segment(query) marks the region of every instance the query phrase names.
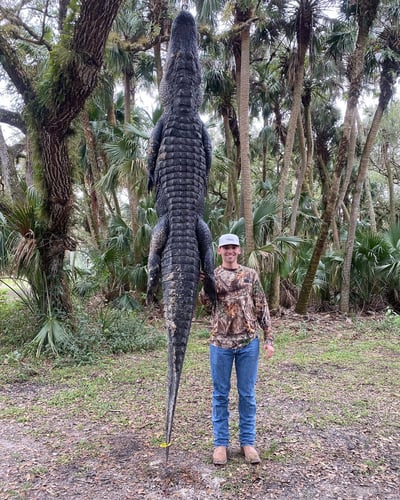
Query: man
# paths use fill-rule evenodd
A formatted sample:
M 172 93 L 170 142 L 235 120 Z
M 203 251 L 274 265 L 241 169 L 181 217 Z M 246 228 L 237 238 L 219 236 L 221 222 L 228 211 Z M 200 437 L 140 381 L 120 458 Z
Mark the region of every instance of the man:
M 214 269 L 217 295 L 217 305 L 212 311 L 211 324 L 210 363 L 213 386 L 212 403 L 212 417 L 214 440 L 213 464 L 218 465 L 227 464 L 229 440 L 229 413 L 228 409 L 232 367 L 235 362 L 237 386 L 239 397 L 239 437 L 241 449 L 246 461 L 253 464 L 260 463 L 260 458 L 254 446 L 255 438 L 256 411 L 255 388 L 257 376 L 259 352 L 258 325 L 264 331 L 264 348 L 269 359 L 274 352 L 268 304 L 258 276 L 254 270 L 239 264 L 238 259 L 241 252 L 239 238 L 234 234 L 223 234 L 219 240 L 218 253 L 222 258 L 222 265 Z M 205 306 L 210 305 L 203 290 L 200 294 L 200 300 Z

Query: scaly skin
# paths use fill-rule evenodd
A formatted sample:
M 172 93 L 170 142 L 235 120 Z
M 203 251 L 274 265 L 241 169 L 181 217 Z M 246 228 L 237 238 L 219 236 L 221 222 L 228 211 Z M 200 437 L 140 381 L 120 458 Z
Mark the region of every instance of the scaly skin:
M 204 287 L 211 300 L 215 302 L 214 264 L 210 231 L 203 219 L 204 203 L 211 160 L 211 142 L 207 131 L 198 114 L 198 109 L 202 101 L 201 76 L 197 45 L 197 29 L 193 16 L 183 9 L 174 20 L 164 74 L 160 87 L 160 96 L 164 111 L 151 135 L 148 151 L 148 189 L 156 189 L 156 208 L 159 219 L 152 233 L 148 263 L 147 303 L 152 303 L 155 299 L 160 277 L 162 282 L 166 326 L 168 334 L 168 375 L 166 425 L 166 459 L 168 456 L 179 384 L 196 300 L 200 269 L 204 272 Z

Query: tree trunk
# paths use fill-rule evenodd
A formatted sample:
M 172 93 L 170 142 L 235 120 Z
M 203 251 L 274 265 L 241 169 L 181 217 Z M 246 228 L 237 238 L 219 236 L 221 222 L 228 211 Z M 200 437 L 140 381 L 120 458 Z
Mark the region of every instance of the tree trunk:
M 359 216 L 360 202 L 363 187 L 367 173 L 369 157 L 378 131 L 380 122 L 384 111 L 378 106 L 374 116 L 373 121 L 363 151 L 361 158 L 356 182 L 354 191 L 347 238 L 345 248 L 342 272 L 342 280 L 340 300 L 340 312 L 349 313 L 350 282 L 350 277 L 352 257 L 354 246 L 357 223 Z
M 392 170 L 388 156 L 388 146 L 390 146 L 386 143 L 382 145 L 382 154 L 384 166 L 387 174 L 387 178 L 389 199 L 389 224 L 391 225 L 396 222 L 395 194 L 393 174 Z
M 369 218 L 371 230 L 373 233 L 377 233 L 377 229 L 375 213 L 374 209 L 370 182 L 368 174 L 367 175 L 365 185 L 366 202 Z
M 32 142 L 28 133 L 26 136 L 26 151 L 25 174 L 25 179 L 27 187 L 30 187 L 34 185 L 33 161 L 32 156 L 33 158 L 32 143 Z
M 225 155 L 229 162 L 229 168 L 227 184 L 227 197 L 224 215 L 224 221 L 227 223 L 234 219 L 237 212 L 238 202 L 237 185 L 237 178 L 235 156 L 233 153 L 232 135 L 230 131 L 229 119 L 227 110 L 223 108 L 222 112 L 224 129 L 225 143 Z
M 354 165 L 355 157 L 356 144 L 357 134 L 357 124 L 358 120 L 356 119 L 353 124 L 350 135 L 349 148 L 348 156 L 344 178 L 339 191 L 337 206 L 339 211 L 344 203 L 345 197 L 350 184 L 352 174 Z M 356 114 L 358 115 L 358 110 Z
M 101 248 L 107 229 L 105 210 L 101 194 L 97 189 L 97 185 L 100 179 L 100 169 L 96 152 L 96 140 L 92 130 L 87 112 L 83 110 L 82 117 L 82 123 L 84 131 L 88 160 L 84 176 L 84 182 L 89 201 L 89 210 L 88 219 L 93 239 L 97 248 Z
M 297 126 L 301 158 L 300 167 L 297 174 L 297 183 L 295 193 L 292 204 L 292 212 L 290 222 L 290 235 L 295 235 L 296 231 L 296 226 L 299 204 L 306 173 L 307 167 L 307 154 L 305 142 L 304 131 L 301 115 L 299 113 L 298 122 L 298 128 Z
M 157 42 L 154 46 L 154 55 L 156 72 L 157 86 L 158 88 L 160 85 L 160 83 L 162 79 L 163 73 L 162 65 L 161 50 L 161 43 Z
M 137 232 L 138 228 L 138 210 L 139 200 L 136 192 L 134 180 L 134 174 L 133 172 L 128 176 L 127 183 L 127 188 L 129 207 L 131 218 L 131 227 L 133 236 L 135 236 Z M 132 95 L 132 91 L 133 87 L 132 82 L 132 77 L 125 72 L 124 77 L 125 86 L 124 101 L 125 108 L 124 109 L 124 124 L 126 125 L 130 123 L 131 119 L 131 109 L 133 104 Z
M 43 298 L 44 313 L 51 310 L 61 314 L 71 313 L 71 304 L 68 286 L 63 266 L 65 250 L 76 250 L 76 243 L 68 236 L 69 222 L 74 201 L 72 194 L 72 167 L 69 158 L 65 140 L 54 134 L 49 134 L 45 129 L 40 130 L 39 142 L 41 146 L 41 156 L 43 161 L 46 190 L 45 206 L 48 219 L 47 229 L 38 243 L 38 249 L 41 257 L 40 261 L 42 274 L 45 278 L 46 289 Z
M 1 193 L 4 197 L 4 194 L 11 196 L 11 189 L 10 174 L 9 161 L 10 163 L 7 145 L 0 125 L 0 162 L 1 184 Z
M 9 154 L 8 148 L 0 126 L 0 170 L 2 182 L 1 191 L 9 196 L 13 202 L 17 202 L 24 199 L 24 193 L 21 187 L 21 184 L 19 180 L 15 164 L 15 158 Z
M 250 63 L 249 59 L 250 53 L 250 31 L 248 26 L 241 31 L 241 60 L 240 83 L 239 110 L 240 137 L 241 153 L 241 170 L 242 202 L 245 225 L 245 255 L 248 256 L 254 249 L 253 219 L 252 210 L 252 195 L 251 172 L 249 142 L 249 71 Z

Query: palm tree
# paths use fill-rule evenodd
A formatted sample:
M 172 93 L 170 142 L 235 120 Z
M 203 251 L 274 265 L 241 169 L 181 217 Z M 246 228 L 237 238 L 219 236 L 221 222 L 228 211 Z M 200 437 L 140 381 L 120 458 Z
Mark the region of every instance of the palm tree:
M 359 215 L 361 195 L 363 186 L 365 182 L 368 169 L 369 159 L 373 145 L 377 136 L 382 117 L 393 95 L 397 78 L 400 74 L 400 33 L 398 29 L 392 25 L 384 29 L 379 38 L 383 45 L 378 52 L 383 55 L 382 66 L 380 77 L 380 91 L 378 103 L 361 157 L 354 192 L 344 259 L 340 306 L 341 313 L 349 313 L 350 279 L 350 275 L 356 228 Z
M 142 5 L 136 0 L 129 0 L 123 4 L 116 17 L 112 33 L 106 54 L 106 61 L 107 67 L 117 79 L 122 74 L 124 106 L 124 125 L 130 125 L 132 118 L 132 110 L 135 104 L 135 98 L 136 88 L 140 79 L 150 81 L 152 80 L 153 61 L 146 57 L 140 44 L 136 48 L 134 45 L 144 38 L 148 31 L 148 23 L 144 22 L 144 18 L 142 14 Z M 131 176 L 127 176 L 126 181 L 129 200 L 131 225 L 134 235 L 138 229 L 138 211 L 139 199 Z M 162 13 L 166 14 L 164 2 L 156 2 L 150 12 L 150 16 L 156 16 L 157 21 L 162 21 L 158 18 Z M 153 42 L 160 49 L 160 36 L 156 36 Z
M 358 102 L 362 87 L 362 80 L 364 64 L 364 57 L 369 37 L 370 30 L 376 16 L 379 0 L 361 0 L 356 7 L 356 14 L 358 26 L 358 33 L 356 45 L 348 64 L 349 86 L 348 98 L 340 142 L 328 200 L 323 216 L 320 233 L 316 242 L 307 273 L 302 286 L 296 308 L 296 313 L 305 314 L 306 312 L 314 278 L 321 257 L 325 248 L 329 229 L 331 225 L 336 209 L 340 179 L 342 174 L 345 170 L 347 161 L 350 136 L 354 121 Z
M 240 142 L 241 174 L 241 203 L 245 225 L 245 255 L 250 254 L 254 248 L 254 241 L 252 223 L 252 205 L 253 201 L 252 190 L 250 161 L 249 138 L 249 83 L 250 61 L 250 27 L 247 21 L 251 18 L 252 12 L 250 6 L 243 10 L 238 2 L 235 7 L 235 23 L 245 23 L 241 31 L 240 40 L 240 63 L 239 90 L 238 97 Z
M 277 201 L 280 207 L 274 232 L 275 237 L 282 232 L 283 222 L 283 207 L 285 198 L 288 174 L 292 156 L 296 129 L 300 112 L 304 78 L 306 56 L 310 43 L 316 14 L 318 7 L 318 2 L 314 0 L 299 0 L 295 19 L 297 45 L 296 52 L 292 54 L 294 73 L 288 77 L 291 83 L 292 99 L 291 110 L 286 132 L 283 159 L 277 197 Z M 274 273 L 270 291 L 270 301 L 271 309 L 275 310 L 279 308 L 279 304 L 280 276 L 276 269 Z
M 227 54 L 218 52 L 217 61 L 213 58 L 202 59 L 204 86 L 204 100 L 203 105 L 208 112 L 212 113 L 215 118 L 222 117 L 223 134 L 225 141 L 223 153 L 227 161 L 224 163 L 229 166 L 228 172 L 224 174 L 227 186 L 225 213 L 225 220 L 228 221 L 239 216 L 239 208 L 237 187 L 238 175 L 240 168 L 240 147 L 239 128 L 235 106 L 236 84 L 226 66 L 228 65 Z M 209 185 L 212 191 L 213 185 L 210 180 Z

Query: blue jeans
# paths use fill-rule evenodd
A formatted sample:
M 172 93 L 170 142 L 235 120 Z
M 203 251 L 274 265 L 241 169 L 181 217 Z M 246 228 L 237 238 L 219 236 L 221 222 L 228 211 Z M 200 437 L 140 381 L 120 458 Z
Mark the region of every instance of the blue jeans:
M 212 418 L 214 437 L 214 446 L 229 446 L 229 396 L 231 385 L 231 376 L 233 363 L 235 363 L 237 386 L 239 397 L 239 440 L 241 446 L 254 445 L 256 430 L 256 409 L 255 386 L 257 378 L 259 351 L 259 341 L 257 337 L 244 347 L 235 349 L 221 348 L 210 344 L 210 363 L 213 386 L 212 403 Z

